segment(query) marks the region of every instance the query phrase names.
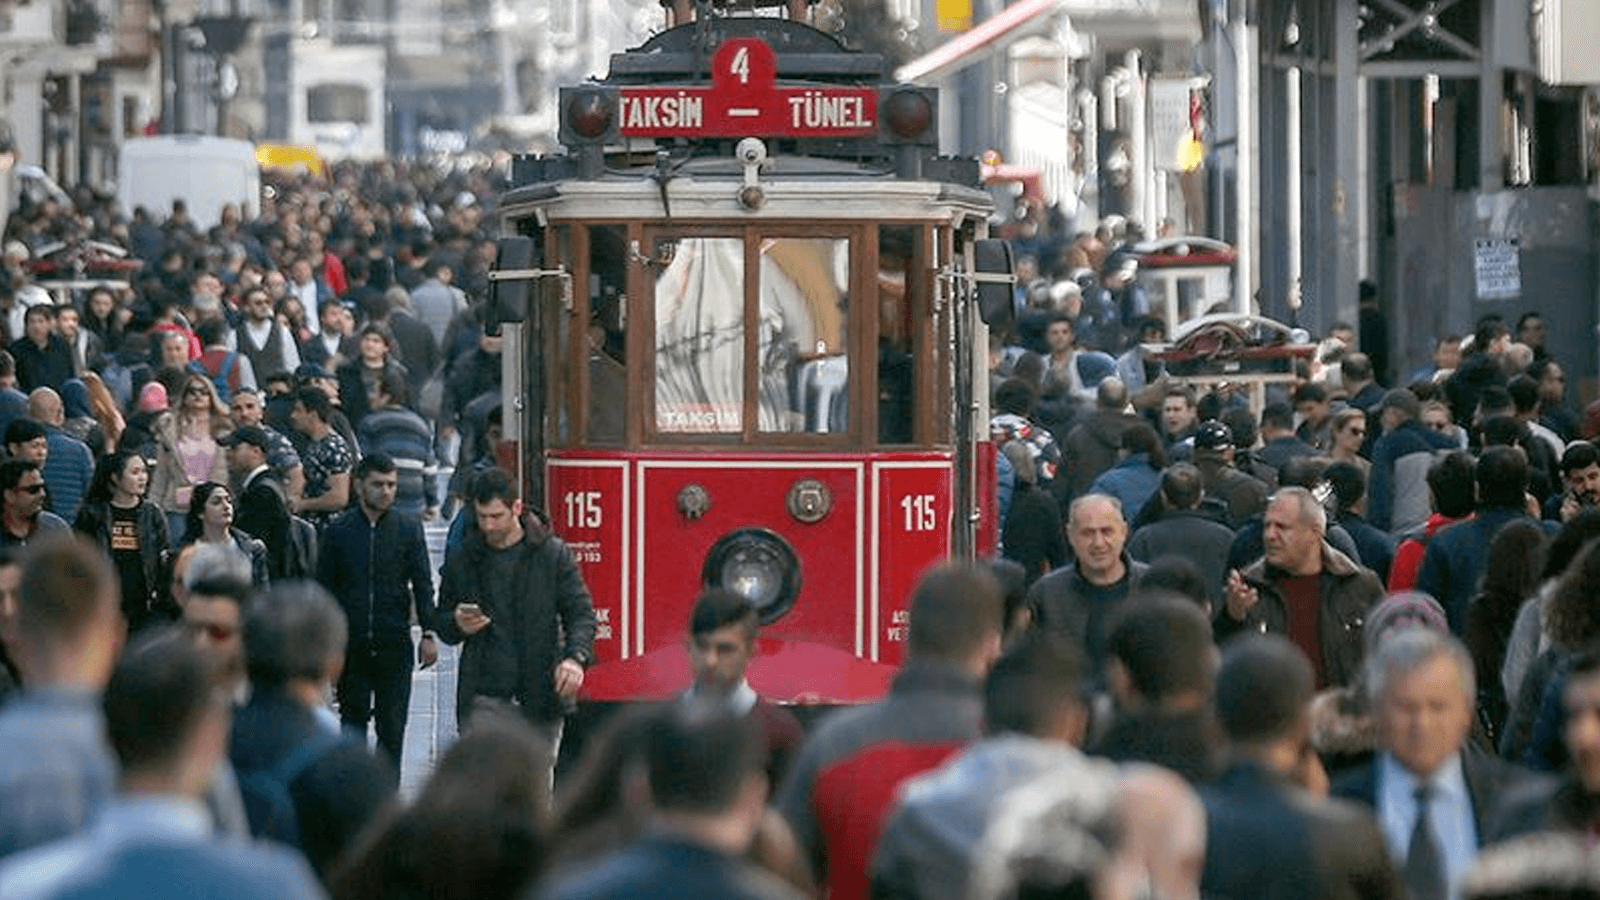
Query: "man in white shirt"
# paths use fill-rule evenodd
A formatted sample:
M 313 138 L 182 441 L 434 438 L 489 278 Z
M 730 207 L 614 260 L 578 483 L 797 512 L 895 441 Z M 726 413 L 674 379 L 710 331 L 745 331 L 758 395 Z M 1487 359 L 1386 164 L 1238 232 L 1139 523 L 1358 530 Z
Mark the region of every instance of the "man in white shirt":
M 293 373 L 301 361 L 297 343 L 286 327 L 276 320 L 271 297 L 265 288 L 254 287 L 246 290 L 241 303 L 245 316 L 240 328 L 234 330 L 230 336 L 230 348 L 239 352 L 249 359 L 257 379 L 263 381 L 274 374 Z

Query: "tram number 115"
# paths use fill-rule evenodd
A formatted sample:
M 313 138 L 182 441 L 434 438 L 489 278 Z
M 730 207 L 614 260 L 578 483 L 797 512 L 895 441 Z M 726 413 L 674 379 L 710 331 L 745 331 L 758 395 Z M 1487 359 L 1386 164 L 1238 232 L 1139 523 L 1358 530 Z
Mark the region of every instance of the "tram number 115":
M 909 494 L 902 498 L 901 505 L 904 516 L 904 530 L 910 532 L 930 532 L 936 530 L 936 497 L 932 494 Z
M 598 529 L 602 523 L 601 491 L 570 491 L 563 496 L 566 528 Z

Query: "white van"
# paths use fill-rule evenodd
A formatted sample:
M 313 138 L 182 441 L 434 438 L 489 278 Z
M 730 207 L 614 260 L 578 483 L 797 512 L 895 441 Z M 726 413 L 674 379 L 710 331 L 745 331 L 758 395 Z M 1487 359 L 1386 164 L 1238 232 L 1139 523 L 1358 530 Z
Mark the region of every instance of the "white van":
M 260 174 L 253 143 L 243 140 L 201 135 L 174 135 L 130 139 L 121 146 L 117 183 L 117 199 L 124 213 L 131 215 L 135 207 L 143 205 L 157 222 L 169 216 L 174 199 L 183 199 L 194 224 L 202 231 L 218 224 L 224 204 L 235 203 L 248 219 L 260 211 Z

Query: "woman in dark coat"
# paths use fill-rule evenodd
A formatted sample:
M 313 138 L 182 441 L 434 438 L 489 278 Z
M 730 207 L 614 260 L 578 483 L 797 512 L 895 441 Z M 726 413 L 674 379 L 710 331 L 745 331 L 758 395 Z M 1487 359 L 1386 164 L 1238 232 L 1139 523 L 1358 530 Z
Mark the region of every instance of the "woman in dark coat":
M 228 487 L 216 482 L 207 481 L 195 486 L 189 510 L 186 515 L 187 527 L 181 546 L 197 543 L 231 545 L 250 560 L 253 585 L 260 590 L 269 586 L 268 557 L 264 543 L 232 526 L 234 518 L 234 502 Z
M 107 551 L 119 573 L 122 595 L 122 609 L 132 632 L 147 625 L 175 619 L 178 612 L 168 590 L 167 573 L 171 544 L 166 515 L 144 496 L 150 479 L 146 460 L 135 450 L 125 449 L 100 457 L 95 475 L 73 527 Z

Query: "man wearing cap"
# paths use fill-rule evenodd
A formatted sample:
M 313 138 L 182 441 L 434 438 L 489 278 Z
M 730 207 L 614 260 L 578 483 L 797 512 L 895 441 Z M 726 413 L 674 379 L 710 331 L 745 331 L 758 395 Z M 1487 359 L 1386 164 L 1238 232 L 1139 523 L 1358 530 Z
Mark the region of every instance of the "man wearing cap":
M 1264 511 L 1269 488 L 1264 482 L 1236 469 L 1234 465 L 1235 444 L 1232 432 L 1225 424 L 1215 420 L 1207 420 L 1200 425 L 1194 436 L 1193 462 L 1201 472 L 1204 493 L 1221 501 L 1227 508 L 1226 525 L 1235 529 Z
M 264 432 L 267 440 L 267 464 L 281 484 L 286 498 L 300 496 L 303 490 L 304 476 L 303 466 L 291 440 L 280 432 L 264 423 L 265 408 L 260 391 L 242 389 L 230 399 L 230 417 L 235 427 L 256 426 Z
M 1414 394 L 1403 388 L 1394 388 L 1385 393 L 1378 405 L 1377 418 L 1383 432 L 1374 445 L 1368 493 L 1368 520 L 1376 527 L 1392 534 L 1401 534 L 1420 528 L 1431 514 L 1427 474 L 1437 457 L 1456 449 L 1454 441 L 1448 436 L 1423 426 L 1420 421 L 1420 403 Z
M 269 433 L 262 426 L 245 424 L 219 441 L 227 450 L 229 468 L 237 482 L 235 526 L 262 541 L 267 546 L 269 574 L 273 580 L 287 577 L 286 556 L 288 546 L 289 513 L 284 488 L 271 469 L 268 461 L 272 443 Z

